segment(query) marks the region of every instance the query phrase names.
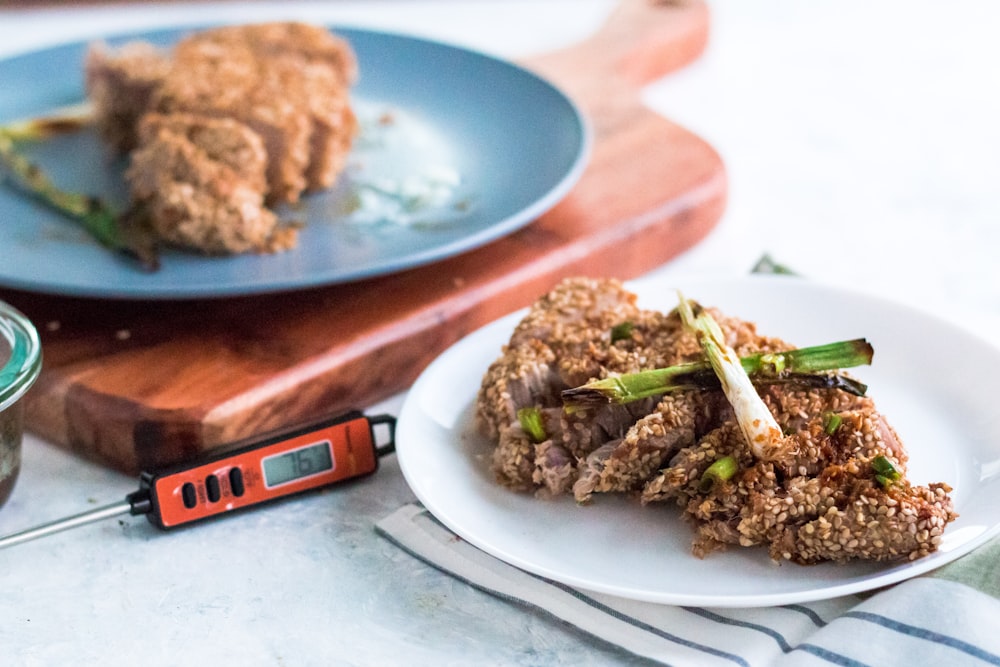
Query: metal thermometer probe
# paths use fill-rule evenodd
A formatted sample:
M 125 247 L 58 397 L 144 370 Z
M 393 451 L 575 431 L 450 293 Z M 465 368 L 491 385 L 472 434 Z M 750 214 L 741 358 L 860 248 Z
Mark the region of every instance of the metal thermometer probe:
M 0 538 L 0 549 L 123 514 L 144 515 L 158 528 L 166 530 L 211 517 L 225 514 L 374 473 L 377 469 L 379 457 L 394 450 L 395 418 L 385 415 L 368 417 L 358 411 L 263 437 L 249 443 L 241 443 L 215 457 L 154 473 L 141 473 L 140 488 L 120 502 L 61 519 Z M 378 445 L 375 430 L 377 424 L 388 427 L 388 437 L 384 444 Z

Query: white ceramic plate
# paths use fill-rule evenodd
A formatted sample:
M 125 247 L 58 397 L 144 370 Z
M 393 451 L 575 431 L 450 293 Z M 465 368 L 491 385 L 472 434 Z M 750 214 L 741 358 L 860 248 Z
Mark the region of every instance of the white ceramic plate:
M 909 476 L 916 484 L 943 481 L 954 487 L 953 498 L 961 517 L 948 527 L 939 552 L 911 563 L 798 566 L 772 563 L 763 549 L 735 549 L 700 560 L 690 554 L 691 529 L 679 519 L 679 510 L 671 505 L 643 506 L 621 497 L 599 497 L 588 507 L 577 506 L 570 497 L 543 501 L 496 486 L 489 471 L 491 444 L 476 434 L 472 421 L 474 400 L 483 373 L 499 353 L 521 315 L 517 313 L 484 327 L 456 344 L 427 368 L 409 393 L 400 414 L 397 439 L 401 471 L 421 502 L 457 535 L 503 561 L 564 584 L 632 599 L 679 605 L 746 607 L 786 604 L 840 596 L 885 586 L 932 570 L 968 552 L 1000 532 L 1000 414 L 995 405 L 995 378 L 1000 377 L 1000 350 L 975 336 L 922 312 L 868 296 L 787 277 L 749 277 L 744 279 L 631 284 L 643 307 L 669 309 L 675 305 L 675 287 L 704 304 L 758 323 L 760 331 L 802 346 L 865 336 L 876 348 L 873 366 L 851 372 L 869 384 L 869 394 L 900 434 L 910 453 Z

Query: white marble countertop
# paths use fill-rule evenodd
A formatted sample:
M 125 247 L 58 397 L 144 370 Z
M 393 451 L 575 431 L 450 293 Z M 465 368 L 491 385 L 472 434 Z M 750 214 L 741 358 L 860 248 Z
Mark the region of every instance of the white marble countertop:
M 1000 283 L 996 261 L 1000 247 L 1000 76 L 1000 5 L 986 0 L 943 3 L 926 0 L 820 0 L 815 2 L 712 0 L 712 38 L 702 59 L 646 89 L 647 104 L 705 138 L 722 154 L 730 177 L 730 202 L 721 222 L 705 241 L 659 270 L 663 275 L 743 274 L 766 252 L 815 279 L 851 286 L 966 319 L 1000 343 Z M 572 665 L 643 664 L 558 622 L 483 594 L 415 560 L 375 534 L 373 523 L 414 498 L 391 455 L 376 476 L 339 488 L 164 535 L 139 518 L 112 519 L 0 552 L 0 655 L 6 665 L 212 664 L 277 665 Z M 480 2 L 398 0 L 394 1 L 122 5 L 0 10 L 0 57 L 66 41 L 158 25 L 289 17 L 412 32 L 513 58 L 574 42 L 597 27 L 612 5 L 610 1 Z M 26 440 L 22 476 L 0 516 L 0 534 L 115 501 L 136 488 L 136 480 L 86 463 L 30 435 Z M 371 409 L 397 412 L 401 396 Z

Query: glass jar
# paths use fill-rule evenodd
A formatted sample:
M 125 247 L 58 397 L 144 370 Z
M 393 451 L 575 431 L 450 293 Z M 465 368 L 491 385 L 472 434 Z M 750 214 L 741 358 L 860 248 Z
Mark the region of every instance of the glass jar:
M 0 301 L 0 505 L 6 502 L 13 488 L 21 466 L 21 448 L 24 420 L 24 404 L 23 397 L 39 375 L 42 361 L 41 346 L 37 332 L 32 324 L 23 314 L 4 302 Z

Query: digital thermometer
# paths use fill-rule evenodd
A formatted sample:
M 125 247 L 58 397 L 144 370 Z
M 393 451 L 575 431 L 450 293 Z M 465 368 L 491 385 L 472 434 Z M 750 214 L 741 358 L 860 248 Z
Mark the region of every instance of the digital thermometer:
M 263 437 L 248 444 L 238 445 L 210 459 L 140 476 L 140 488 L 127 496 L 124 501 L 20 532 L 0 539 L 1 548 L 121 514 L 146 515 L 150 522 L 162 529 L 170 529 L 204 519 L 247 508 L 374 473 L 377 469 L 379 456 L 393 451 L 395 419 L 389 416 L 367 417 L 357 411 L 345 415 Z M 388 427 L 388 441 L 378 445 L 375 429 L 379 424 Z

